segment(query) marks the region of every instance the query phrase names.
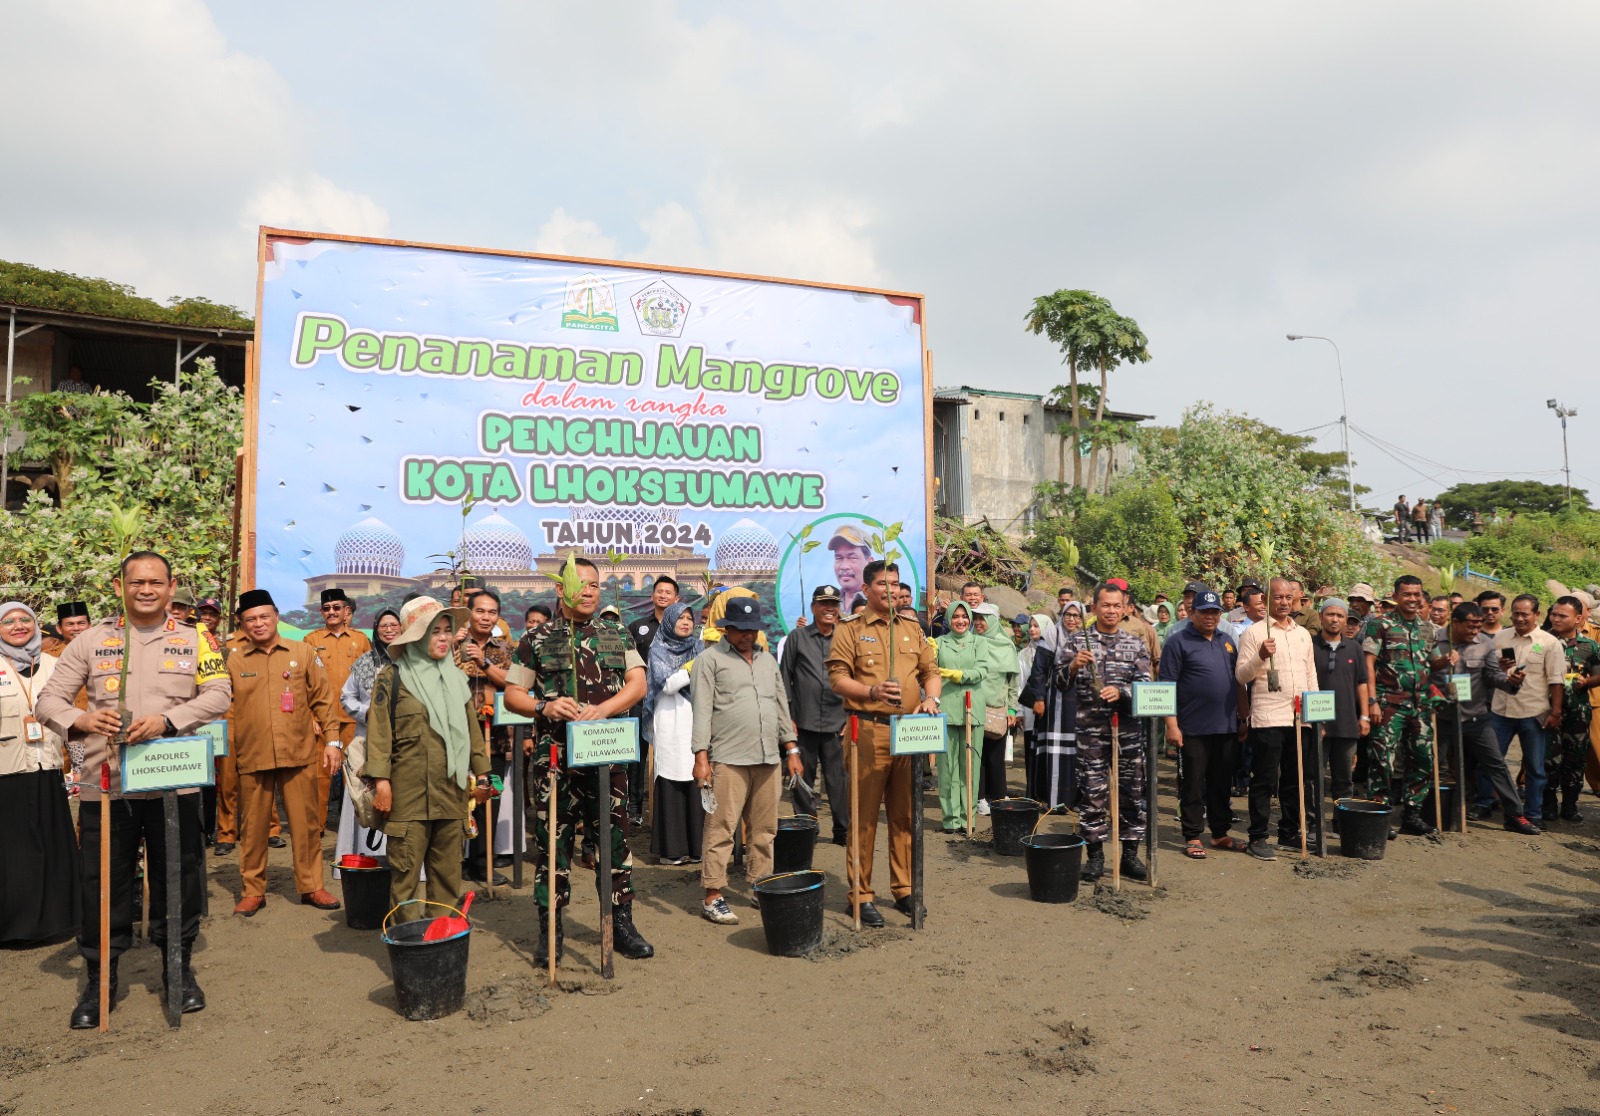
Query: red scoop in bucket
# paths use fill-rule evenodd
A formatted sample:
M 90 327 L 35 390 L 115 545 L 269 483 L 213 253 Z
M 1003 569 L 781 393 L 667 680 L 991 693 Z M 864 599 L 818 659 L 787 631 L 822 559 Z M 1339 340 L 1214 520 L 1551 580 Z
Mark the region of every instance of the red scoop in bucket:
M 423 939 L 426 943 L 453 937 L 470 929 L 470 923 L 466 916 L 475 897 L 475 891 L 470 891 L 464 898 L 461 909 L 461 917 L 449 916 L 442 916 L 432 919 L 424 934 Z
M 345 854 L 340 857 L 337 867 L 341 868 L 358 869 L 371 869 L 380 867 L 380 862 L 372 857 L 359 854 Z

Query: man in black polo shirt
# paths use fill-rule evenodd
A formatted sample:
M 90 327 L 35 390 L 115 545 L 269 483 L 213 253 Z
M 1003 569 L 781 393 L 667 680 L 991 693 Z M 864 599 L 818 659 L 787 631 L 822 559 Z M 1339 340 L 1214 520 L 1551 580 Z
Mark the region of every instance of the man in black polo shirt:
M 1335 719 L 1325 726 L 1325 741 L 1331 773 L 1329 788 L 1334 800 L 1351 796 L 1358 741 L 1371 732 L 1370 718 L 1366 716 L 1371 695 L 1364 652 L 1360 639 L 1347 636 L 1350 610 L 1345 599 L 1334 597 L 1324 601 L 1319 614 L 1321 628 L 1312 638 L 1318 689 L 1335 693 Z
M 1208 821 L 1214 848 L 1243 850 L 1245 843 L 1229 836 L 1231 779 L 1238 760 L 1238 686 L 1235 677 L 1239 649 L 1231 636 L 1218 630 L 1222 614 L 1221 600 L 1215 592 L 1204 589 L 1194 594 L 1190 623 L 1167 640 L 1161 658 L 1158 678 L 1177 684 L 1177 716 L 1166 717 L 1166 740 L 1179 750 L 1180 790 L 1180 820 L 1188 858 L 1204 859 L 1207 855 L 1199 837 Z
M 815 589 L 812 596 L 813 623 L 794 627 L 784 641 L 780 669 L 797 732 L 803 781 L 808 788 L 814 786 L 819 760 L 828 797 L 834 844 L 846 846 L 849 811 L 849 790 L 844 764 L 842 733 L 846 719 L 842 698 L 834 692 L 828 678 L 826 660 L 839 617 L 842 595 L 837 587 L 826 584 Z M 814 805 L 805 800 L 798 784 L 793 793 L 796 812 L 814 812 Z

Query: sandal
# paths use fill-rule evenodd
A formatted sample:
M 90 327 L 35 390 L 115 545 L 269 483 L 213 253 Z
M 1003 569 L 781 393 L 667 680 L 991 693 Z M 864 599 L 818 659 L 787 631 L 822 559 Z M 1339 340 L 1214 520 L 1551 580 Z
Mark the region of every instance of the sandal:
M 1184 854 L 1191 859 L 1205 859 L 1207 855 L 1199 839 L 1194 839 L 1186 841 L 1184 850 Z
M 1212 837 L 1212 847 L 1220 850 L 1237 851 L 1244 851 L 1247 843 L 1240 839 L 1228 835 L 1220 838 Z

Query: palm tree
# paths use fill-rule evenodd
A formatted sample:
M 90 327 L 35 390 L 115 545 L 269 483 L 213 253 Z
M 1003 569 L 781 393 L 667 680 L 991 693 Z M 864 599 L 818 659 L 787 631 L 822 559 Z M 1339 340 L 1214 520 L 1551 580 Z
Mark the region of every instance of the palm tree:
M 1078 371 L 1092 366 L 1085 361 L 1086 342 L 1091 338 L 1084 328 L 1087 321 L 1103 314 L 1115 314 L 1109 302 L 1091 291 L 1061 289 L 1049 295 L 1036 297 L 1032 307 L 1025 317 L 1027 329 L 1036 335 L 1043 334 L 1060 347 L 1070 378 L 1069 390 L 1071 442 L 1073 454 L 1073 485 L 1082 487 L 1081 437 L 1082 429 L 1079 407 Z M 1061 447 L 1061 474 L 1064 481 L 1068 439 L 1063 437 Z M 1057 387 L 1055 394 L 1058 400 L 1063 388 Z

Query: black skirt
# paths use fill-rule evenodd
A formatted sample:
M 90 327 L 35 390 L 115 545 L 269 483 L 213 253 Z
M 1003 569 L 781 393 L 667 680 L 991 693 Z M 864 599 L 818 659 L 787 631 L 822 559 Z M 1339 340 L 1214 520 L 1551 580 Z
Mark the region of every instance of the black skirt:
M 0 943 L 17 944 L 56 937 L 78 929 L 82 916 L 77 842 L 68 798 L 59 769 L 0 776 Z
M 655 797 L 651 849 L 654 854 L 663 859 L 701 858 L 706 814 L 702 807 L 698 789 L 693 780 L 677 781 L 656 777 L 655 782 Z

